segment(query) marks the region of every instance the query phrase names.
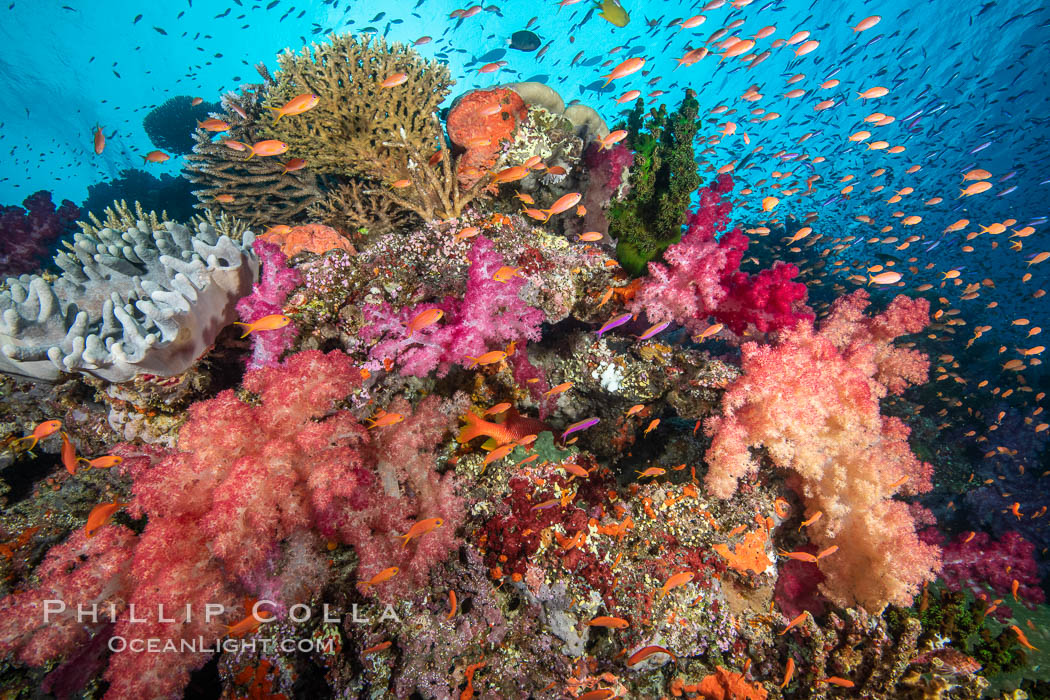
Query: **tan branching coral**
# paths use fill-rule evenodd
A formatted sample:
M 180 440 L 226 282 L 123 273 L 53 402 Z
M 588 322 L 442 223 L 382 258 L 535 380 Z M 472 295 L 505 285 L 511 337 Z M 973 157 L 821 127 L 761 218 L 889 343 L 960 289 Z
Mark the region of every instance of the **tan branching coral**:
M 319 104 L 302 114 L 286 116 L 262 128 L 262 136 L 288 143 L 288 156 L 306 159 L 307 167 L 320 174 L 344 177 L 357 176 L 381 184 L 362 193 L 388 201 L 427 220 L 457 217 L 478 192 L 478 188 L 460 192 L 454 176 L 455 169 L 436 111 L 453 83 L 446 65 L 426 60 L 402 44 L 387 45 L 383 39 L 345 34 L 331 36 L 329 42 L 305 47 L 298 53 L 287 50 L 278 57 L 278 67 L 262 105 L 276 109 L 299 94 L 310 93 L 320 96 Z M 394 87 L 382 88 L 384 80 L 401 72 L 408 78 Z
M 243 220 L 257 229 L 274 224 L 292 224 L 306 220 L 306 209 L 321 197 L 321 183 L 315 171 L 307 168 L 285 173 L 285 164 L 290 158 L 258 157 L 247 159 L 251 152 L 230 147 L 226 142 L 252 144 L 264 138 L 261 134 L 261 124 L 268 124 L 270 117 L 259 104 L 258 95 L 263 85 L 251 85 L 244 88 L 240 94 L 230 93 L 224 95 L 221 102 L 226 112 L 217 116 L 230 125 L 230 129 L 217 135 L 202 129 L 196 129 L 194 153 L 186 157 L 185 177 L 200 187 L 194 193 L 200 201 L 198 208 L 215 209 Z
M 407 229 L 418 223 L 419 219 L 414 213 L 403 208 L 386 198 L 364 194 L 379 187 L 378 183 L 351 179 L 331 187 L 323 197 L 309 207 L 308 216 L 311 221 L 318 221 L 337 230 L 352 238 L 357 238 L 363 229 L 367 229 L 367 235 Z

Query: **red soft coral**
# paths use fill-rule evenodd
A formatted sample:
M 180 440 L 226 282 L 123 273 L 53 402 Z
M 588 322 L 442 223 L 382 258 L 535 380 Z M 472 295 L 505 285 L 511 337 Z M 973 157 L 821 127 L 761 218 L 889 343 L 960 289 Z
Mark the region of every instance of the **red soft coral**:
M 930 490 L 932 468 L 916 459 L 907 444 L 908 430 L 901 420 L 879 414 L 879 397 L 886 392 L 873 377 L 878 368 L 879 341 L 852 342 L 849 360 L 823 332 L 815 332 L 808 322 L 784 332 L 776 345 L 743 344 L 742 376 L 729 386 L 723 398 L 723 415 L 708 420 L 705 427 L 713 442 L 705 457 L 710 467 L 704 483 L 714 495 L 727 499 L 736 489 L 738 480 L 756 471 L 759 465 L 750 448 L 764 447 L 773 465 L 792 470 L 809 512 L 823 511 L 824 517 L 809 528 L 810 536 L 822 549 L 836 543 L 840 550 L 819 562 L 826 579 L 821 590 L 835 602 L 845 606 L 860 604 L 870 611 L 880 611 L 888 602 L 907 606 L 923 581 L 932 580 L 940 564 L 938 548 L 917 539 L 913 517 L 905 503 L 891 499 L 895 492 L 916 493 Z
M 751 326 L 763 333 L 794 325 L 799 320 L 812 319 L 813 315 L 805 303 L 807 295 L 805 285 L 791 280 L 799 273 L 795 266 L 778 262 L 771 268 L 750 276 L 738 269 L 750 240 L 736 227 L 716 239 L 718 233 L 726 229 L 732 205 L 721 200 L 721 195 L 733 189 L 732 177 L 723 173 L 714 183 L 700 191 L 700 204 L 687 218 L 687 229 L 680 242 L 669 247 L 664 253 L 666 264 L 649 262 L 648 273 L 629 308 L 633 313 L 644 313 L 653 322 L 675 321 L 695 333 L 702 331 L 712 317 L 739 334 Z
M 989 587 L 1006 601 L 1003 605 L 1008 605 L 1013 601 L 1012 588 L 1014 580 L 1018 583 L 1017 598 L 1035 604 L 1045 602 L 1046 596 L 1042 587 L 1035 557 L 1036 546 L 1015 531 L 1008 531 L 997 541 L 985 532 L 959 534 L 943 549 L 944 567 L 941 577 L 951 590 L 967 589 L 975 595 L 989 595 L 985 587 Z M 943 537 L 934 528 L 924 530 L 921 536 L 924 541 L 939 545 L 943 544 Z
M 130 583 L 128 577 L 134 533 L 125 527 L 112 525 L 100 529 L 93 537 L 87 538 L 84 529 L 75 530 L 65 542 L 52 548 L 35 572 L 40 581 L 39 585 L 0 600 L 0 656 L 15 652 L 19 661 L 32 666 L 42 666 L 51 658 L 68 654 L 79 647 L 108 620 L 111 605 L 117 615 L 125 608 Z M 77 610 L 79 604 L 86 613 L 95 609 L 100 617 L 93 623 L 88 616 L 78 621 Z M 45 601 L 51 601 L 56 608 L 60 602 L 64 610 L 45 615 Z

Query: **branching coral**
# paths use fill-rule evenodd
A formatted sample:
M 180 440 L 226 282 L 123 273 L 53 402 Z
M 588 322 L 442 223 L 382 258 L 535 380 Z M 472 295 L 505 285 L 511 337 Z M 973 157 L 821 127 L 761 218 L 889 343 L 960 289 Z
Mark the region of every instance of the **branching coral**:
M 249 231 L 237 244 L 205 223 L 197 223 L 194 230 L 171 221 L 160 222 L 155 214 L 139 212 L 139 220 L 121 229 L 97 228 L 84 224 L 67 251 L 59 252 L 54 261 L 64 272 L 54 283 L 32 274 L 9 280 L 8 289 L 0 293 L 0 371 L 50 381 L 57 379 L 62 372 L 83 372 L 112 382 L 128 381 L 141 372 L 167 377 L 185 372 L 208 348 L 221 329 L 235 319 L 235 301 L 248 292 L 257 272 L 257 260 L 249 248 L 254 238 Z
M 365 193 L 380 187 L 378 183 L 351 178 L 328 189 L 323 196 L 311 205 L 308 210 L 309 217 L 333 228 L 353 239 L 359 238 L 362 233 L 372 235 L 407 229 L 420 221 L 416 214 L 397 205 L 385 198 L 372 196 Z
M 312 93 L 321 98 L 317 106 L 302 114 L 282 118 L 262 129 L 265 136 L 287 142 L 289 156 L 304 158 L 312 170 L 325 175 L 358 176 L 383 184 L 365 194 L 383 198 L 428 220 L 456 217 L 479 191 L 478 187 L 462 192 L 456 183 L 455 168 L 436 113 L 452 82 L 446 65 L 424 59 L 402 44 L 387 45 L 385 40 L 344 34 L 330 37 L 330 43 L 310 45 L 297 54 L 287 50 L 278 57 L 279 68 L 266 94 L 264 105 L 275 109 L 299 94 Z M 380 84 L 396 73 L 406 73 L 407 81 L 386 89 Z M 393 189 L 392 184 L 408 179 L 407 187 Z
M 216 114 L 231 127 L 215 140 L 215 133 L 198 128 L 193 134 L 195 144 L 192 154 L 186 157 L 185 177 L 198 187 L 193 191 L 200 203 L 197 208 L 215 208 L 238 217 L 257 227 L 276 224 L 292 224 L 305 220 L 306 209 L 320 199 L 322 182 L 313 169 L 309 167 L 287 172 L 283 161 L 274 158 L 256 157 L 248 159 L 249 153 L 235 148 L 236 144 L 253 144 L 262 139 L 262 125 L 270 118 L 259 103 L 258 94 L 262 85 L 248 85 L 239 93 L 227 93 L 222 98 L 223 111 Z
M 847 356 L 838 351 L 833 341 L 803 322 L 770 347 L 747 342 L 743 347 L 743 375 L 729 387 L 723 399 L 723 415 L 706 421 L 706 432 L 714 438 L 706 456 L 709 468 L 705 483 L 715 495 L 727 499 L 736 489 L 739 479 L 758 470 L 759 462 L 749 449 L 764 446 L 773 465 L 794 471 L 809 514 L 823 512 L 823 517 L 809 528 L 810 536 L 821 549 L 837 544 L 840 549 L 818 563 L 826 578 L 821 590 L 834 601 L 844 606 L 859 604 L 871 611 L 880 611 L 888 602 L 907 606 L 923 581 L 931 581 L 940 565 L 939 548 L 919 541 L 907 504 L 892 499 L 896 492 L 917 493 L 930 490 L 931 466 L 918 461 L 908 448 L 908 429 L 900 419 L 880 416 L 878 400 L 887 390 L 875 380 L 880 343 L 862 343 L 859 329 Z M 885 339 L 915 327 L 893 314 L 883 314 Z M 892 376 L 923 377 L 925 357 L 908 355 L 916 365 Z M 826 327 L 837 330 L 847 325 L 834 310 Z M 897 307 L 913 305 L 917 317 L 926 302 L 897 302 Z
M 21 206 L 0 206 L 0 275 L 17 275 L 30 272 L 44 262 L 49 249 L 59 237 L 71 231 L 73 223 L 80 213 L 80 208 L 67 199 L 56 209 L 49 192 L 42 190 L 26 198 Z
M 643 116 L 644 101 L 639 99 L 629 117 L 627 144 L 634 152 L 634 166 L 631 171 L 628 193 L 625 198 L 613 204 L 609 211 L 610 233 L 617 241 L 617 258 L 627 271 L 637 275 L 644 271 L 646 263 L 660 255 L 667 247 L 681 239 L 681 231 L 692 194 L 701 183 L 693 152 L 693 141 L 699 126 L 698 111 L 699 105 L 691 90 L 674 113 L 669 114 L 664 104 Z
M 716 234 L 727 227 L 731 203 L 720 200 L 733 186 L 732 178 L 725 173 L 702 191 L 698 207 L 688 218 L 688 229 L 680 242 L 667 248 L 664 254 L 667 265 L 653 262 L 629 308 L 636 313 L 644 313 L 653 322 L 673 321 L 681 324 L 694 333 L 702 332 L 711 316 L 738 334 L 751 326 L 763 333 L 794 325 L 797 321 L 814 317 L 805 303 L 807 291 L 803 284 L 792 281 L 798 271 L 794 265 L 779 263 L 753 276 L 737 270 L 750 241 L 736 227 L 716 240 Z

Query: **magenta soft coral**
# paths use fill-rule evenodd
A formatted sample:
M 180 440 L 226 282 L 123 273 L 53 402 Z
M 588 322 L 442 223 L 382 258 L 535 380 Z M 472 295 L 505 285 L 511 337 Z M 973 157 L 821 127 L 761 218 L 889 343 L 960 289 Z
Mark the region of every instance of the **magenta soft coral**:
M 269 315 L 282 313 L 288 294 L 302 283 L 302 278 L 298 271 L 287 266 L 287 258 L 277 245 L 258 239 L 253 243 L 253 248 L 261 263 L 260 279 L 253 287 L 252 293 L 239 301 L 236 306 L 241 321 L 247 323 L 252 322 Z M 270 331 L 252 333 L 253 354 L 248 363 L 248 370 L 276 365 L 284 352 L 290 348 L 299 332 L 293 323 L 282 328 Z
M 69 231 L 80 214 L 80 208 L 67 199 L 63 201 L 61 207 L 56 209 L 49 192 L 41 190 L 26 198 L 21 206 L 0 206 L 0 276 L 15 276 L 32 271 L 43 263 L 52 244 L 60 237 Z
M 771 268 L 752 275 L 738 270 L 750 240 L 736 227 L 717 239 L 716 235 L 727 228 L 732 205 L 722 201 L 722 195 L 732 190 L 733 180 L 727 173 L 700 191 L 700 204 L 687 218 L 687 230 L 680 242 L 669 247 L 664 254 L 665 263 L 649 263 L 648 273 L 630 306 L 631 312 L 644 313 L 653 322 L 673 321 L 696 333 L 704 329 L 711 317 L 740 334 L 750 326 L 763 333 L 794 325 L 797 321 L 814 318 L 812 312 L 805 304 L 807 294 L 805 285 L 793 281 L 799 271 L 794 265 L 778 262 Z
M 519 298 L 518 292 L 525 283 L 518 275 L 505 282 L 498 282 L 492 277 L 505 263 L 491 241 L 483 236 L 477 236 L 468 254 L 470 265 L 464 297 L 460 299 L 450 296 L 438 303 L 425 303 L 395 311 L 389 304 L 363 306 L 365 325 L 360 332 L 362 338 L 375 344 L 370 351 L 371 362 L 378 368 L 385 359 L 393 360 L 402 374 L 423 376 L 436 369 L 443 377 L 453 364 L 469 365 L 468 357 L 476 357 L 490 350 L 501 349 L 512 340 L 539 340 L 543 311 L 529 306 Z M 410 335 L 406 326 L 419 313 L 435 308 L 444 311 L 441 321 Z
M 987 587 L 1004 600 L 1003 606 L 1013 603 L 1012 589 L 1013 582 L 1018 581 L 1017 597 L 1031 604 L 1045 603 L 1046 596 L 1041 584 L 1035 557 L 1036 546 L 1015 531 L 1008 531 L 997 541 L 985 532 L 957 534 L 943 549 L 944 566 L 941 576 L 948 587 L 953 590 L 967 589 L 975 595 L 988 595 Z M 921 533 L 922 540 L 937 545 L 943 545 L 943 537 L 935 528 L 929 528 Z
M 859 604 L 871 611 L 879 611 L 888 603 L 908 605 L 923 582 L 932 580 L 941 563 L 939 549 L 918 539 L 913 514 L 905 503 L 892 498 L 895 493 L 920 493 L 930 490 L 932 468 L 914 457 L 907 442 L 908 428 L 897 418 L 880 416 L 878 399 L 887 392 L 876 380 L 881 345 L 889 342 L 889 336 L 860 341 L 860 332 L 853 334 L 849 360 L 833 341 L 804 321 L 781 335 L 776 345 L 743 344 L 742 349 L 742 376 L 729 386 L 723 398 L 722 416 L 707 420 L 705 427 L 713 442 L 705 457 L 709 467 L 704 483 L 715 496 L 728 499 L 736 489 L 738 480 L 755 472 L 760 466 L 751 448 L 763 447 L 774 465 L 794 472 L 788 482 L 802 494 L 808 516 L 820 511 L 824 516 L 806 530 L 821 549 L 838 544 L 839 549 L 818 564 L 826 578 L 821 590 L 834 602 L 846 606 Z M 916 326 L 904 321 L 886 332 L 904 332 Z M 827 327 L 834 330 L 846 326 L 833 313 Z

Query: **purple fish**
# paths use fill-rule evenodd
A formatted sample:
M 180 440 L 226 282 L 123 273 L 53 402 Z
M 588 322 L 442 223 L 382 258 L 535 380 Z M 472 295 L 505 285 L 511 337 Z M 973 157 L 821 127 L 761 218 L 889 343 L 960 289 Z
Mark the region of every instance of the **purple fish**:
M 638 340 L 646 340 L 656 335 L 666 329 L 671 323 L 671 321 L 667 321 L 650 327 L 649 329 L 640 336 L 638 336 Z
M 632 319 L 632 313 L 624 313 L 613 318 L 603 325 L 597 332 L 598 337 L 601 337 L 603 333 L 625 324 Z
M 969 152 L 970 154 L 974 154 L 986 148 L 991 145 L 992 141 L 987 141 Z
M 1018 186 L 1016 185 L 1015 185 L 1001 192 L 996 195 L 997 197 L 1001 197 L 1011 193 L 1012 192 L 1016 190 Z
M 567 436 L 578 431 L 584 430 L 595 425 L 601 421 L 597 416 L 573 423 L 564 431 L 560 439 L 564 441 Z

